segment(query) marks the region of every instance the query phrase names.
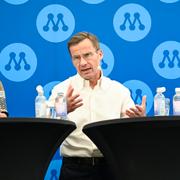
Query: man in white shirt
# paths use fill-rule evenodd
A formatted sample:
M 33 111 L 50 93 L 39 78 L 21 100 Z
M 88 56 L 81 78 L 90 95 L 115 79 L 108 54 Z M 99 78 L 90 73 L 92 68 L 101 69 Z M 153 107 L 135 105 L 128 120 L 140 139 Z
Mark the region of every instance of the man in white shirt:
M 64 92 L 67 97 L 68 115 L 68 119 L 75 122 L 77 127 L 64 141 L 61 148 L 61 154 L 63 157 L 63 163 L 60 175 L 60 180 L 108 180 L 111 178 L 111 174 L 104 158 L 102 154 L 91 140 L 82 132 L 82 128 L 87 124 L 98 121 L 128 117 L 137 117 L 146 115 L 146 97 L 143 97 L 141 105 L 135 105 L 131 98 L 129 90 L 120 83 L 103 76 L 100 66 L 100 63 L 103 57 L 103 53 L 99 46 L 99 43 L 95 35 L 85 32 L 80 32 L 72 37 L 68 43 L 68 49 L 72 59 L 72 62 L 77 71 L 77 74 L 62 82 L 53 88 L 50 100 L 53 103 L 58 92 Z

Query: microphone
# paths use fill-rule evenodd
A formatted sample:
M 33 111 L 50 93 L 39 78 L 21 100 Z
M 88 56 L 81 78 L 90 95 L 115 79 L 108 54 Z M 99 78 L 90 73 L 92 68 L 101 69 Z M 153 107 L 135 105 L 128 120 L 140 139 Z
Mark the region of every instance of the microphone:
M 4 113 L 8 114 L 7 111 L 6 100 L 4 88 L 2 83 L 0 80 L 0 112 L 4 112 Z

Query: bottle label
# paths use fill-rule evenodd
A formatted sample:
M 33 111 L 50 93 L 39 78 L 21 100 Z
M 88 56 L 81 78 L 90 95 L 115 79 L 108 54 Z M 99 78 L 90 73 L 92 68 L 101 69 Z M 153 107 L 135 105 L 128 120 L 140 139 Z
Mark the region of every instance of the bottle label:
M 165 100 L 163 99 L 157 99 L 156 101 L 155 99 L 154 106 L 154 115 L 157 116 L 162 116 L 166 115 Z
M 174 101 L 173 104 L 173 115 L 180 115 L 180 101 Z
M 45 102 L 42 103 L 38 102 L 40 103 L 36 103 L 36 110 L 35 108 L 36 112 L 36 117 L 38 117 L 45 118 L 47 113 L 47 109 L 46 104 Z

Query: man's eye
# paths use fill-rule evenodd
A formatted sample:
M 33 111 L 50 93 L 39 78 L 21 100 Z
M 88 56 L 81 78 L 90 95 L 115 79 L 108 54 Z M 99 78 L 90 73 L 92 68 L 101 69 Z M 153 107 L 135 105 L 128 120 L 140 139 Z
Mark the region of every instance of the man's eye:
M 87 53 L 83 56 L 87 58 L 91 56 L 91 53 Z
M 77 56 L 73 57 L 73 60 L 78 60 L 79 58 L 80 57 Z

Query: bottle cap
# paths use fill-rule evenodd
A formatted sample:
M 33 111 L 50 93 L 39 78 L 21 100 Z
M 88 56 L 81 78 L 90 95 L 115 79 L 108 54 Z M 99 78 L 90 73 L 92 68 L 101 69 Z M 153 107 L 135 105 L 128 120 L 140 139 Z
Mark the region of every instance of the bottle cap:
M 157 93 L 162 93 L 166 91 L 166 88 L 164 87 L 158 87 L 156 90 Z
M 37 92 L 39 95 L 43 95 L 44 93 L 43 87 L 40 85 L 39 84 L 36 88 Z
M 180 92 L 180 88 L 178 86 L 176 89 L 175 87 L 175 92 Z

